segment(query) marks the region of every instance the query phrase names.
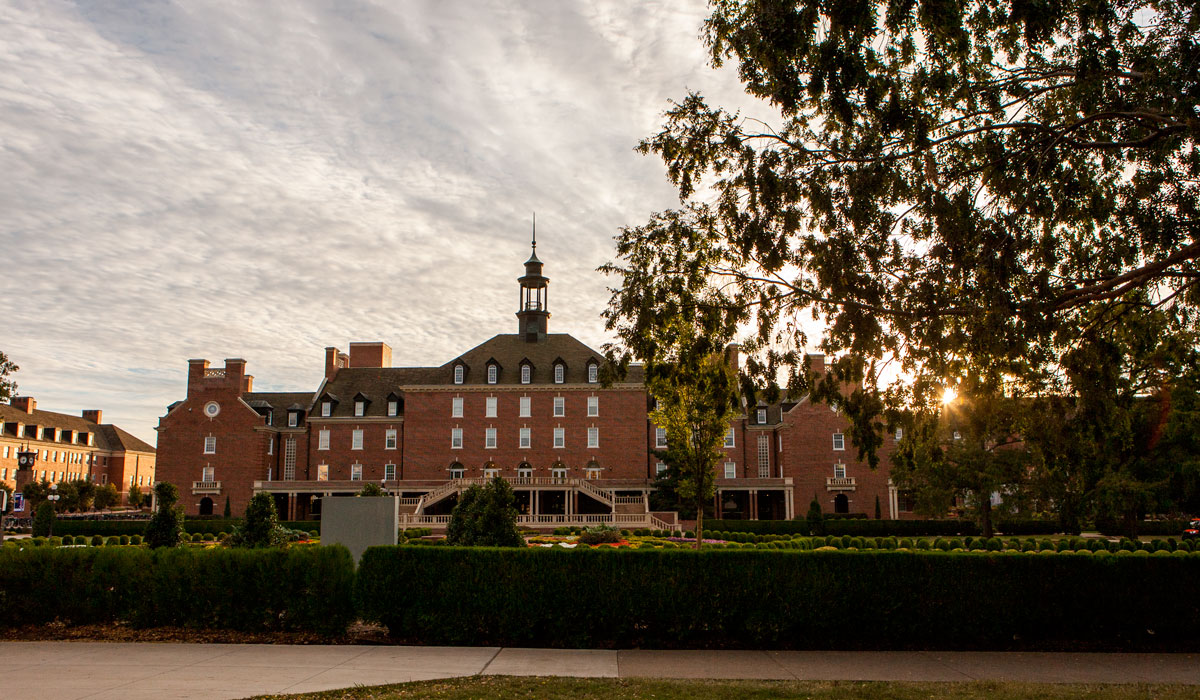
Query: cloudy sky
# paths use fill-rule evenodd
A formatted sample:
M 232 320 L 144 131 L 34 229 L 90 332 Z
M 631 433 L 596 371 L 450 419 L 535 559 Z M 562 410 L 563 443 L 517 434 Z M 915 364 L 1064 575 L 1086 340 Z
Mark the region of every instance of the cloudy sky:
M 540 254 L 550 279 L 551 328 L 598 346 L 607 340 L 599 315 L 609 297 L 596 267 L 610 259 L 616 231 L 677 202 L 660 161 L 634 153 L 637 140 L 656 131 L 669 100 L 694 89 L 729 107 L 745 101 L 733 71 L 708 68 L 698 34 L 706 9 L 700 0 L 352 2 L 348 0 L 81 2 L 4 0 L 0 12 L 0 349 L 19 365 L 19 393 L 36 397 L 41 408 L 73 413 L 89 407 L 153 444 L 157 420 L 169 403 L 185 396 L 187 359 L 245 357 L 259 390 L 315 390 L 326 346 L 381 339 L 393 346 L 395 365 L 438 365 L 495 334 L 516 331 L 517 282 L 528 251 L 531 214 L 537 212 Z

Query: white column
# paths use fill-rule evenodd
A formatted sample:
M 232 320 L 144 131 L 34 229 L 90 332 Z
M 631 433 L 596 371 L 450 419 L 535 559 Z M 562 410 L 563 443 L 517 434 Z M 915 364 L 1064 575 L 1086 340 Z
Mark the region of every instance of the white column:
M 889 501 L 889 519 L 896 519 L 898 511 L 898 488 L 891 484 L 889 479 L 888 493 Z

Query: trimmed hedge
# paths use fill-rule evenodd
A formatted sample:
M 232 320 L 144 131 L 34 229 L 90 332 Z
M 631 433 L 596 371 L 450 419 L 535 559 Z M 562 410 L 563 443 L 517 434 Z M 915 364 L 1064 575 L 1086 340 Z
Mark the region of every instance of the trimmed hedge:
M 111 520 L 60 519 L 55 522 L 54 528 L 55 534 L 68 535 L 100 535 L 105 537 L 127 535 L 143 535 L 149 520 Z M 192 534 L 198 533 L 215 535 L 221 532 L 230 532 L 242 523 L 242 518 L 235 519 L 207 519 L 199 520 L 185 519 L 184 528 L 187 533 Z M 312 534 L 319 534 L 320 525 L 319 521 L 280 521 L 280 525 L 289 529 L 306 531 Z
M 1200 575 L 1200 555 L 1181 552 L 1019 555 L 994 553 L 782 551 L 598 550 L 374 547 L 365 551 L 355 585 L 364 618 L 385 624 L 393 636 L 426 644 L 554 647 L 825 648 L 1010 648 L 1013 644 L 1129 648 L 1152 639 L 1154 644 L 1196 641 L 1200 627 L 1200 598 L 1180 592 Z
M 825 535 L 847 535 L 869 537 L 957 536 L 979 535 L 977 524 L 969 520 L 950 519 L 938 520 L 874 520 L 839 517 L 835 518 L 829 517 L 824 522 Z M 804 520 L 749 521 L 745 520 L 715 520 L 705 520 L 705 531 L 744 532 L 758 534 L 809 535 L 808 523 Z
M 1187 525 L 1189 521 L 1185 520 L 1161 520 L 1159 521 L 1141 521 L 1138 525 L 1138 536 L 1180 536 Z M 1124 532 L 1122 525 L 1118 522 L 1112 521 L 1097 521 L 1097 529 L 1101 534 L 1109 536 L 1123 536 Z M 59 526 L 55 524 L 56 532 Z
M 1019 536 L 1028 535 L 1049 535 L 1063 532 L 1063 528 L 1057 521 L 1051 520 L 1025 519 L 1002 520 L 995 524 L 995 529 L 1000 533 Z
M 341 634 L 356 617 L 353 601 L 354 563 L 344 547 L 305 547 L 286 549 L 148 549 L 124 547 L 59 548 L 33 547 L 22 550 L 0 548 L 0 627 L 46 623 L 57 620 L 70 624 L 100 624 L 123 623 L 138 627 L 171 626 L 252 631 L 277 630 L 308 631 L 329 635 Z

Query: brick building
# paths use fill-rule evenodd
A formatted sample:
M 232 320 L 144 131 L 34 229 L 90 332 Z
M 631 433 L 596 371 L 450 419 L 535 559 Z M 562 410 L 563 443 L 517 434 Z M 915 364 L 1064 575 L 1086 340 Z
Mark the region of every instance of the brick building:
M 638 365 L 623 380 L 606 387 L 599 382 L 604 356 L 571 336 L 549 333 L 548 284 L 535 248 L 519 280 L 518 333 L 497 335 L 437 367 L 392 367 L 392 349 L 383 342 L 351 343 L 347 351 L 325 349 L 323 382 L 312 392 L 256 393 L 244 359 L 228 359 L 220 369 L 203 360 L 190 360 L 186 399 L 172 404 L 158 426 L 159 479 L 178 485 L 188 514 L 214 514 L 227 502 L 239 514 L 255 491 L 273 493 L 281 514 L 292 520 L 319 515 L 321 498 L 355 494 L 372 481 L 399 496 L 402 515 L 408 524 L 442 526 L 462 488 L 501 475 L 514 486 L 523 525 L 610 523 L 627 527 L 664 527 L 674 522 L 674 514 L 648 512 L 654 476 L 663 468 L 652 452 L 664 437 L 648 420 L 649 401 Z M 845 420 L 830 408 L 799 401 L 754 408 L 732 425 L 718 479 L 717 508 L 733 518 L 791 518 L 815 496 L 831 511 L 873 513 L 876 496 L 882 500 L 884 517 L 900 517 L 894 490 L 888 486 L 887 459 L 876 473 L 852 459 L 842 432 Z
M 0 404 L 0 481 L 19 492 L 24 483 L 17 484 L 17 453 L 21 451 L 37 452 L 37 460 L 28 478 L 58 483 L 85 478 L 99 484 L 113 483 L 126 496 L 130 486 L 137 485 L 146 493 L 155 481 L 156 449 L 115 425 L 102 423 L 102 412 L 98 410 L 84 410 L 77 416 L 38 409 L 34 397 L 14 397 L 9 404 Z

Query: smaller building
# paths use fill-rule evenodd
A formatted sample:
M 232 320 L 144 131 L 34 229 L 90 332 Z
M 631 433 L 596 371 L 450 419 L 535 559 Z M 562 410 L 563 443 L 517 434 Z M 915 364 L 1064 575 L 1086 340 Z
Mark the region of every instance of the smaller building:
M 147 493 L 155 482 L 156 448 L 115 425 L 102 423 L 102 410 L 83 410 L 79 416 L 38 409 L 34 397 L 13 397 L 9 404 L 0 404 L 0 481 L 18 491 L 23 484 L 17 484 L 17 452 L 34 452 L 38 455 L 31 478 L 40 481 L 44 479 L 52 483 L 60 483 L 83 479 L 99 484 L 113 483 L 125 498 L 130 487 L 136 485 Z

